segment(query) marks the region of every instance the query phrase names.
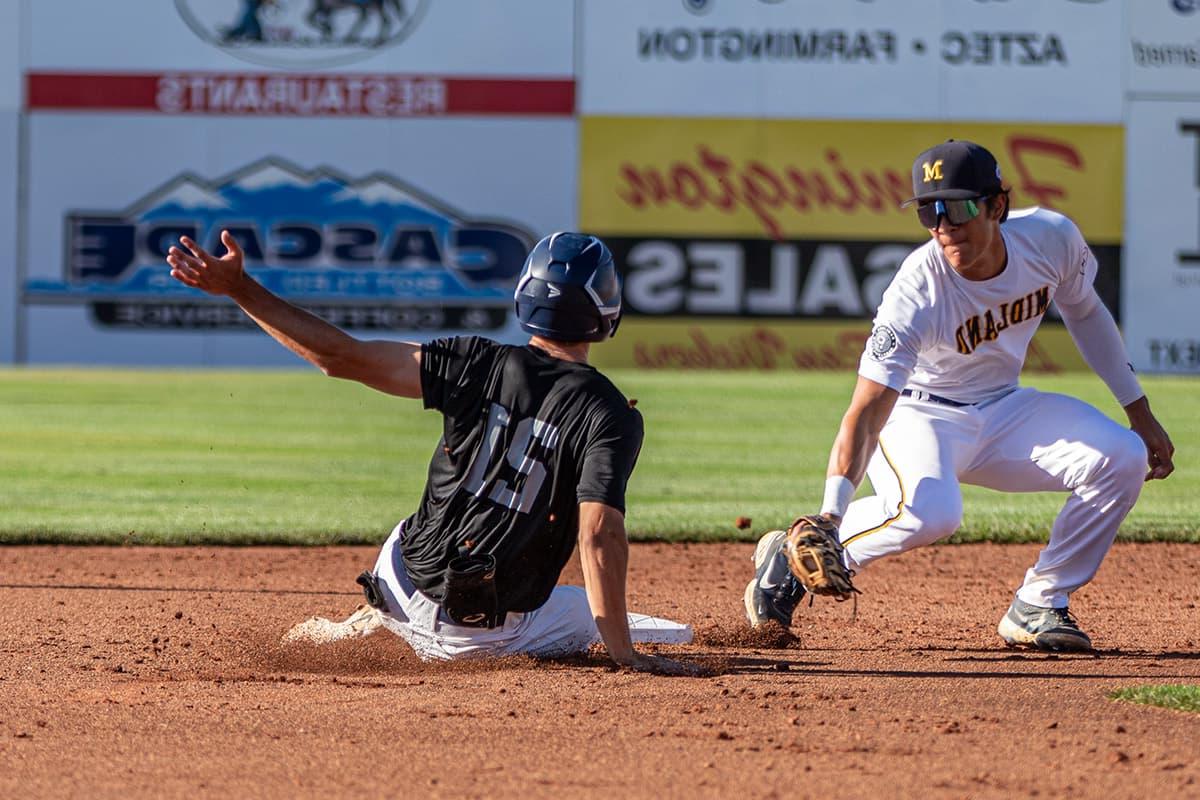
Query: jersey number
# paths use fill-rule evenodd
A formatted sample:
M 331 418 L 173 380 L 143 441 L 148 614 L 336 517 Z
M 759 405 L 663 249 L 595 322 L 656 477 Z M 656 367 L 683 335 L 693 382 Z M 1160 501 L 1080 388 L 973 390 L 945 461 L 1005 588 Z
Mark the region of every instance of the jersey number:
M 493 460 L 504 431 L 511 423 L 510 411 L 493 402 L 489 411 L 489 416 L 482 446 L 466 478 L 464 489 L 477 497 L 485 497 L 500 505 L 526 514 L 531 511 L 547 473 L 546 465 L 529 454 L 535 442 L 541 445 L 542 452 L 549 453 L 556 448 L 559 436 L 557 427 L 536 419 L 525 418 L 516 422 L 511 443 L 505 455 L 508 464 L 526 478 L 516 490 L 501 478 L 486 482 L 485 476 Z

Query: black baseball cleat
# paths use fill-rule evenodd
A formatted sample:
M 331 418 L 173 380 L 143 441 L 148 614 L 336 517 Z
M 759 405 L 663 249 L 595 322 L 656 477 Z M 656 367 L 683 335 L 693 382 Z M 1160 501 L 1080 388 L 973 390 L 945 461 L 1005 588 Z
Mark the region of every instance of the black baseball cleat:
M 1015 598 L 1009 609 L 998 625 L 998 633 L 1009 645 L 1022 645 L 1050 651 L 1066 651 L 1077 652 L 1093 650 L 1090 638 L 1079 627 L 1067 608 L 1048 608 L 1031 605 Z
M 792 615 L 796 607 L 805 594 L 804 588 L 790 571 L 783 549 L 787 536 L 786 531 L 779 530 L 766 533 L 759 540 L 752 560 L 755 565 L 755 577 L 748 583 L 744 595 L 745 612 L 751 626 L 757 628 L 772 620 L 786 628 L 790 627 Z

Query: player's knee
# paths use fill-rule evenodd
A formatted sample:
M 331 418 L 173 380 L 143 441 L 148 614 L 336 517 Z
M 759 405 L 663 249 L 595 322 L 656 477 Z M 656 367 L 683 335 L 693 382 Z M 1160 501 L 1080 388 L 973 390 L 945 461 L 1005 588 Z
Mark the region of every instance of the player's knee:
M 1148 460 L 1146 447 L 1140 436 L 1130 430 L 1122 430 L 1114 440 L 1106 454 L 1106 470 L 1121 484 L 1139 488 L 1144 480 L 1148 467 Z
M 910 508 L 910 512 L 916 520 L 919 535 L 923 542 L 932 542 L 952 535 L 961 526 L 963 515 L 963 507 L 961 497 L 957 492 L 936 492 L 923 497 L 920 503 Z
M 594 618 L 587 597 L 586 590 L 582 587 L 570 585 L 561 585 L 554 588 L 551 599 L 546 606 L 554 605 L 554 613 L 561 617 L 564 627 L 581 630 L 591 630 L 595 628 Z M 543 610 L 550 610 L 543 606 Z

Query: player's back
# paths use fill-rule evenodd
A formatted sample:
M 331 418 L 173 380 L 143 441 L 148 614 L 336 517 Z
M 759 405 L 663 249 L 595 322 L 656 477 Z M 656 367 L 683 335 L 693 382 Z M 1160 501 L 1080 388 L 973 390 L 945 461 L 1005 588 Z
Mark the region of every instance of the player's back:
M 577 531 L 579 501 L 593 500 L 624 508 L 624 488 L 641 446 L 642 419 L 610 381 L 590 365 L 555 358 L 532 346 L 506 346 L 476 336 L 435 341 L 422 349 L 422 386 L 426 407 L 440 410 L 444 416 L 443 435 L 431 461 L 425 493 L 418 511 L 406 521 L 403 549 L 405 565 L 417 588 L 440 600 L 445 565 L 466 546 L 474 553 L 491 553 L 497 559 L 497 588 L 504 610 L 520 611 L 536 609 L 545 600 L 572 551 Z

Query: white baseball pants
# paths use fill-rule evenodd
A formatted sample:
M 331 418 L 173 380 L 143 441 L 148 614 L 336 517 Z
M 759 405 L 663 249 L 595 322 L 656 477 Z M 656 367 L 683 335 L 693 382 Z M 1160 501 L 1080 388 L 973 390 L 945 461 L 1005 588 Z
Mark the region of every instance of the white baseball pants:
M 406 641 L 423 660 L 445 660 L 483 656 L 526 654 L 538 657 L 556 657 L 584 651 L 601 640 L 583 587 L 557 585 L 545 604 L 531 612 L 507 614 L 504 624 L 494 629 L 460 626 L 451 622 L 438 603 L 415 588 L 404 567 L 399 545 L 403 535 L 402 521 L 393 530 L 381 549 L 374 571 L 387 605 L 381 616 L 383 625 Z M 638 613 L 629 613 L 627 617 L 632 642 L 639 643 L 687 644 L 693 639 L 690 625 Z
M 544 606 L 532 612 L 507 614 L 504 625 L 493 629 L 459 626 L 450 621 L 437 602 L 416 589 L 405 570 L 399 545 L 403 531 L 403 521 L 395 527 L 382 548 L 374 570 L 387 605 L 383 615 L 383 625 L 404 639 L 423 660 L 444 660 L 485 655 L 499 656 L 522 653 L 550 657 L 584 651 L 599 638 L 584 588 L 572 586 L 557 586 Z
M 983 406 L 954 407 L 901 396 L 883 431 L 867 470 L 876 495 L 853 501 L 844 518 L 840 533 L 852 568 L 859 570 L 878 558 L 951 536 L 963 520 L 960 482 L 1008 492 L 1067 492 L 1071 493 L 1051 529 L 1049 540 L 1016 595 L 1025 602 L 1040 607 L 1066 607 L 1069 594 L 1092 579 L 1114 540 L 1121 523 L 1136 501 L 1148 469 L 1146 448 L 1139 436 L 1085 403 L 1072 397 L 1022 388 Z

